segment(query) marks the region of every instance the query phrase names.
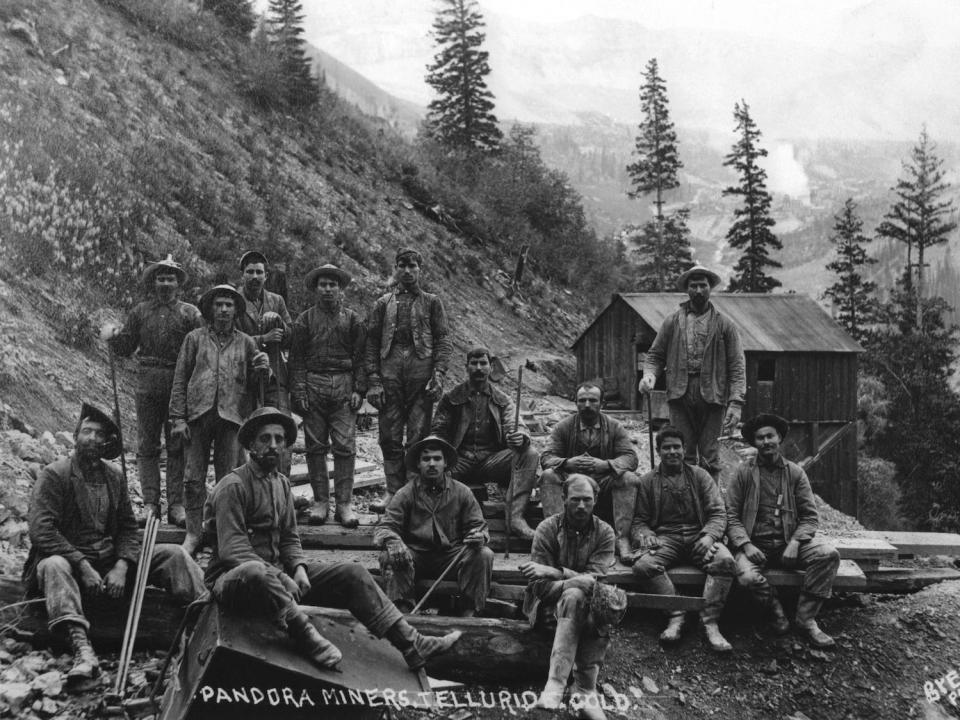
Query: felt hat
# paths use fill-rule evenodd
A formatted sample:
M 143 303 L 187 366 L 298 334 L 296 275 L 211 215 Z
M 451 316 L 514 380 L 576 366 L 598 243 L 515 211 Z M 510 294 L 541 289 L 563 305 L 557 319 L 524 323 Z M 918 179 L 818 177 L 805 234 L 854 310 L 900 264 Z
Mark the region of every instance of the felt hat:
M 241 271 L 244 269 L 245 265 L 251 262 L 256 263 L 262 263 L 265 267 L 268 263 L 266 256 L 261 251 L 252 250 L 244 253 L 240 258 L 239 265 Z
M 101 458 L 108 460 L 113 460 L 119 456 L 122 450 L 120 429 L 111 416 L 91 403 L 83 402 L 75 432 L 75 436 L 79 431 L 83 420 L 92 420 L 103 425 L 107 439 L 101 450 Z
M 233 298 L 236 306 L 236 317 L 240 317 L 244 315 L 246 302 L 242 294 L 229 284 L 221 284 L 208 289 L 200 298 L 198 305 L 202 315 L 207 322 L 213 322 L 212 311 L 213 300 L 216 296 L 227 295 Z
M 697 264 L 684 272 L 677 279 L 676 285 L 679 290 L 686 291 L 688 282 L 691 277 L 697 275 L 704 275 L 707 279 L 712 289 L 721 283 L 721 279 L 718 274 L 702 265 Z
M 420 455 L 423 450 L 432 446 L 438 446 L 443 453 L 445 462 L 448 470 L 455 464 L 458 458 L 458 454 L 455 448 L 446 441 L 439 437 L 434 435 L 430 435 L 416 443 L 407 450 L 405 457 L 405 465 L 408 470 L 416 472 L 418 468 Z
M 142 281 L 144 285 L 149 286 L 157 273 L 162 271 L 175 273 L 179 284 L 183 285 L 187 276 L 185 271 L 180 264 L 174 261 L 170 253 L 165 259 L 152 263 L 145 268 L 142 275 Z
M 627 596 L 624 590 L 614 585 L 607 584 L 597 580 L 594 584 L 590 600 L 590 611 L 595 624 L 599 627 L 604 627 L 619 624 L 623 618 L 627 607 Z
M 767 427 L 772 427 L 777 431 L 781 438 L 781 440 L 785 438 L 789 429 L 789 425 L 788 421 L 777 415 L 769 413 L 761 413 L 744 422 L 741 429 L 741 434 L 743 441 L 752 446 L 756 443 L 754 441 L 755 434 L 760 428 Z
M 243 448 L 249 448 L 259 429 L 265 425 L 273 423 L 282 425 L 285 431 L 286 443 L 288 447 L 296 443 L 298 432 L 298 427 L 296 422 L 292 417 L 273 407 L 265 406 L 256 410 L 244 421 L 238 432 L 238 439 Z
M 320 277 L 332 277 L 338 281 L 341 289 L 347 288 L 353 278 L 345 271 L 334 265 L 328 263 L 315 268 L 309 271 L 305 277 L 305 285 L 307 290 L 314 291 Z
M 422 254 L 417 250 L 410 247 L 403 247 L 398 249 L 395 256 L 395 263 L 398 263 L 401 258 L 408 255 L 413 255 L 419 265 L 422 265 Z

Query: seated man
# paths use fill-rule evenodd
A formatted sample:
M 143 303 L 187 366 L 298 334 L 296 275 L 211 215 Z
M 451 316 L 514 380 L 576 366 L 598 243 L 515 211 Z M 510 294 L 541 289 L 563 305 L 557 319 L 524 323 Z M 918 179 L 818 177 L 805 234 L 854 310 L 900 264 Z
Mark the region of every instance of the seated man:
M 223 478 L 210 495 L 204 507 L 204 528 L 214 545 L 204 580 L 223 609 L 240 614 L 267 614 L 284 626 L 297 647 L 319 667 L 333 668 L 342 660 L 341 652 L 314 627 L 297 603 L 349 609 L 376 637 L 385 637 L 401 652 L 409 667 L 418 670 L 429 657 L 447 650 L 461 637 L 459 630 L 440 637 L 425 637 L 408 624 L 363 566 L 351 562 L 314 562 L 305 558 L 297 531 L 293 497 L 288 479 L 277 471 L 281 451 L 296 442 L 297 426 L 293 418 L 274 408 L 267 407 L 255 410 L 239 429 L 239 441 L 249 452 L 250 460 Z
M 658 434 L 655 442 L 661 463 L 640 479 L 631 533 L 634 548 L 633 571 L 643 582 L 644 592 L 675 596 L 676 590 L 666 571 L 683 562 L 690 562 L 708 574 L 702 593 L 705 604 L 700 614 L 707 639 L 712 649 L 719 652 L 729 652 L 732 648 L 719 631 L 717 623 L 736 573 L 734 559 L 722 542 L 726 526 L 725 508 L 717 485 L 704 469 L 684 463 L 685 439 L 679 429 L 667 425 Z M 681 610 L 671 612 L 668 626 L 660 636 L 662 642 L 677 642 L 680 638 L 686 614 Z
M 457 451 L 458 459 L 451 471 L 452 477 L 466 484 L 492 482 L 506 488 L 507 522 L 512 533 L 524 539 L 533 539 L 533 530 L 525 521 L 524 514 L 530 494 L 536 482 L 538 454 L 530 445 L 530 438 L 522 421 L 516 424 L 514 404 L 508 395 L 490 383 L 490 354 L 487 349 L 476 347 L 468 352 L 466 365 L 468 380 L 456 386 L 440 400 L 430 433 L 448 441 Z
M 597 482 L 600 491 L 595 514 L 614 528 L 617 541 L 617 555 L 627 557 L 630 553 L 630 526 L 633 515 L 636 496 L 638 457 L 627 433 L 617 420 L 600 411 L 603 392 L 597 381 L 588 381 L 580 384 L 576 392 L 577 412 L 556 424 L 551 433 L 549 443 L 541 458 L 541 501 L 545 517 L 557 513 L 562 509 L 561 485 L 564 479 L 572 473 L 586 474 Z
M 455 466 L 457 455 L 453 447 L 439 437 L 429 436 L 409 448 L 406 457 L 406 470 L 418 473 L 418 477 L 397 492 L 377 528 L 374 541 L 382 549 L 380 563 L 388 597 L 395 602 L 401 600 L 412 605 L 416 578 L 437 578 L 452 561 L 458 558 L 457 577 L 461 616 L 472 616 L 484 607 L 492 576 L 494 554 L 486 545 L 489 539 L 487 525 L 478 502 L 468 487 L 447 476 L 446 468 Z
M 86 635 L 90 625 L 83 612 L 83 595 L 90 597 L 102 594 L 111 598 L 122 598 L 131 586 L 140 552 L 139 530 L 131 505 L 125 478 L 117 467 L 104 461 L 116 458 L 121 452 L 119 428 L 107 414 L 84 402 L 74 436 L 76 444 L 72 454 L 43 468 L 33 488 L 28 518 L 31 547 L 22 576 L 30 594 L 38 592 L 45 597 L 50 631 L 62 631 L 74 651 L 74 663 L 67 675 L 68 682 L 81 683 L 99 676 L 99 662 Z M 202 571 L 179 545 L 160 544 L 154 547 L 148 582 L 166 590 L 185 605 L 204 593 Z
M 795 618 L 795 628 L 817 648 L 833 647 L 834 640 L 820 629 L 815 620 L 824 599 L 829 598 L 839 566 L 839 555 L 836 549 L 816 535 L 819 525 L 819 517 L 810 483 L 803 469 L 782 457 L 780 446 L 789 429 L 787 421 L 776 415 L 762 413 L 743 424 L 742 439 L 759 450 L 756 458 L 741 464 L 733 481 L 727 489 L 728 542 L 735 552 L 740 584 L 748 588 L 772 617 L 774 631 L 781 635 L 789 631 L 789 623 L 773 589 L 763 574 L 764 569 L 774 567 L 797 568 L 805 570 Z
M 593 514 L 598 488 L 596 482 L 587 475 L 571 474 L 562 486 L 564 511 L 544 519 L 536 529 L 530 561 L 519 564 L 520 571 L 528 581 L 525 592 L 524 611 L 531 625 L 541 626 L 555 614 L 556 627 L 547 682 L 537 702 L 537 707 L 556 710 L 561 707 L 568 679 L 572 668 L 575 684 L 571 705 L 580 705 L 582 716 L 599 719 L 605 718 L 596 695 L 597 677 L 609 643 L 609 624 L 594 615 L 591 602 L 597 578 L 605 575 L 614 563 L 614 533 L 612 528 Z M 620 612 L 625 611 L 626 601 L 622 594 Z

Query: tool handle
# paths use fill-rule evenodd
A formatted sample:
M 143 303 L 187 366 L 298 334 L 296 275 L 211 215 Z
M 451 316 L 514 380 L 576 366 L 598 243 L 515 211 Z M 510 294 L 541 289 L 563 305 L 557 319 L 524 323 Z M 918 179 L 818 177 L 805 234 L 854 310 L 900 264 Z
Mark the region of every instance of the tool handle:
M 410 614 L 413 615 L 417 614 L 430 596 L 453 567 L 457 564 L 464 554 L 467 549 L 467 545 L 464 545 L 455 557 L 448 565 L 412 610 Z

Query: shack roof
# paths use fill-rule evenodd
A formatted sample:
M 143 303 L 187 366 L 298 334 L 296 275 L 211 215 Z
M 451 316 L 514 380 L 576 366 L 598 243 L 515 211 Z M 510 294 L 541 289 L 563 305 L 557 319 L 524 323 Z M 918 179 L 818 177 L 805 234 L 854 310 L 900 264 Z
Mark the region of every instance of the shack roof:
M 806 294 L 717 293 L 710 296 L 717 309 L 731 320 L 739 331 L 744 352 L 823 352 L 854 353 L 863 352 L 863 348 L 819 305 Z M 687 298 L 685 293 L 626 293 L 613 296 L 609 304 L 573 343 L 575 348 L 589 331 L 618 300 L 622 300 L 648 325 L 656 332 L 668 316 L 674 313 Z

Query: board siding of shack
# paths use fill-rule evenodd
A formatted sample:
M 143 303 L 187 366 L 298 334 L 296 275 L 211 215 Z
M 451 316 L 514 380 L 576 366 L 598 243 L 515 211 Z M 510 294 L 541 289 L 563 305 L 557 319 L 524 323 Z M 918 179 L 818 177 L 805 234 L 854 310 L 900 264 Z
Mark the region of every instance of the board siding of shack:
M 717 308 L 734 322 L 740 332 L 746 360 L 747 392 L 743 418 L 762 412 L 777 412 L 792 423 L 790 448 L 786 455 L 797 462 L 816 453 L 826 440 L 856 421 L 858 355 L 863 349 L 808 296 L 792 294 L 715 294 L 712 298 Z M 687 295 L 677 293 L 617 294 L 574 343 L 578 381 L 601 377 L 613 398 L 630 409 L 640 410 L 641 397 L 635 389 L 640 376 L 636 356 L 647 351 L 664 320 L 676 311 Z M 833 506 L 851 514 L 856 514 L 856 431 L 846 433 L 811 466 L 808 473 L 816 491 Z

